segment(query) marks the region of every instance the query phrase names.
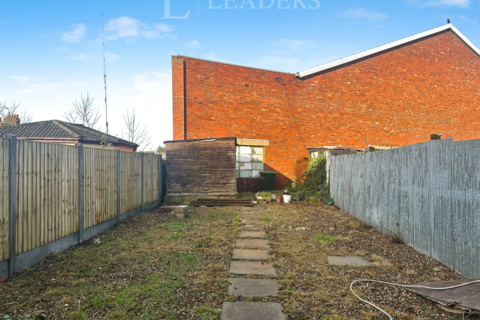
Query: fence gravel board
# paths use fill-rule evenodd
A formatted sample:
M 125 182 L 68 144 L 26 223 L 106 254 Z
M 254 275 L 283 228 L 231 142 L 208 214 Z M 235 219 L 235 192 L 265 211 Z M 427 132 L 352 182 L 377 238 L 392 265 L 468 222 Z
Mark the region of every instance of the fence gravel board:
M 406 244 L 452 268 L 456 271 L 468 277 L 476 278 L 480 276 L 480 187 L 480 140 L 475 140 L 455 142 L 451 139 L 446 139 L 417 144 L 395 149 L 356 155 L 345 155 L 333 157 L 330 174 L 331 180 L 331 193 L 339 207 L 376 228 L 378 231 L 386 233 L 393 232 L 399 235 Z

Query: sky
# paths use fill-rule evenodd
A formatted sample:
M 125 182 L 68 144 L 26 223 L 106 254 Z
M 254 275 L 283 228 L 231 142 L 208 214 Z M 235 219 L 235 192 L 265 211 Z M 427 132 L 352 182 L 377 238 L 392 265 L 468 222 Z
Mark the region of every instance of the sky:
M 480 0 L 367 0 L 363 1 L 329 0 L 126 0 L 0 0 L 0 101 L 15 101 L 36 121 L 57 119 L 64 120 L 63 114 L 72 110 L 74 101 L 89 92 L 102 115 L 98 127 L 105 132 L 102 29 L 105 33 L 109 133 L 121 137 L 127 111 L 135 110 L 138 122 L 150 132 L 151 144 L 146 150 L 152 150 L 173 137 L 172 116 L 171 55 L 181 55 L 279 71 L 294 73 L 444 25 L 448 18 L 475 46 L 480 47 Z

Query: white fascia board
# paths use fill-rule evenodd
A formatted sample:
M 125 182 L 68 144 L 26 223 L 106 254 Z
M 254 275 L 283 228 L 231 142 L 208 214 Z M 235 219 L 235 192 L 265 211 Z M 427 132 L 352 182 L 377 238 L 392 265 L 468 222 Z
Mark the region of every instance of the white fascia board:
M 449 29 L 453 32 L 468 46 L 478 55 L 480 56 L 480 50 L 473 45 L 462 33 L 451 24 L 446 24 L 446 25 L 424 32 L 399 40 L 366 51 L 341 59 L 316 67 L 302 71 L 296 74 L 300 78 L 301 78 L 326 70 L 359 60 L 367 57 L 393 48 L 426 37 L 443 31 Z
M 451 30 L 473 51 L 480 57 L 480 50 L 465 36 L 458 30 L 455 26 L 451 25 Z

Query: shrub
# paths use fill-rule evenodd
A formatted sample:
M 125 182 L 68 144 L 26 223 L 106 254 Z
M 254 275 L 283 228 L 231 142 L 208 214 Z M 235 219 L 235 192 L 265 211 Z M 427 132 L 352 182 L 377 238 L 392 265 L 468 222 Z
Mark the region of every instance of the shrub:
M 321 154 L 315 158 L 311 158 L 308 166 L 306 170 L 302 175 L 299 180 L 299 182 L 295 183 L 291 189 L 295 192 L 301 193 L 307 195 L 313 194 L 319 198 L 326 199 L 330 198 L 330 186 L 327 182 L 326 159 L 325 155 Z

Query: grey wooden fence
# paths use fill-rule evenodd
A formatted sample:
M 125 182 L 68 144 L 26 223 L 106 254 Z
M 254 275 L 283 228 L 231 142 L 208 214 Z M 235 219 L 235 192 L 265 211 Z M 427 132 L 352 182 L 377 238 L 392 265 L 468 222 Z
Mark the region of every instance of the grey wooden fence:
M 480 140 L 474 140 L 454 142 L 452 138 L 427 142 L 389 150 L 352 155 L 333 156 L 330 172 L 331 178 L 331 192 L 336 204 L 342 209 L 384 233 L 394 232 L 400 236 L 406 244 L 411 246 L 420 252 L 441 262 L 467 277 L 480 278 Z

